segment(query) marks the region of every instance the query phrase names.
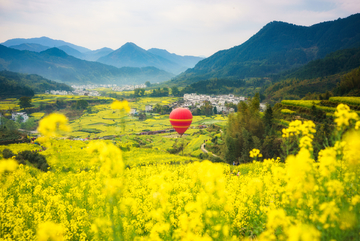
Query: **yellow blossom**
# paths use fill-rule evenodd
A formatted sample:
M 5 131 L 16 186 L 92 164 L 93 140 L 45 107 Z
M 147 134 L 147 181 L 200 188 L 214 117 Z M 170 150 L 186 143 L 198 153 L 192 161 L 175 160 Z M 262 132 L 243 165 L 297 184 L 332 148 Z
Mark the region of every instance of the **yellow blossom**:
M 7 159 L 3 160 L 0 160 L 0 174 L 6 171 L 11 171 L 9 172 L 16 170 L 17 166 L 18 168 L 18 164 L 15 160 L 11 159 Z
M 251 153 L 249 153 L 251 158 L 262 157 L 262 153 L 261 155 L 260 150 L 256 149 L 254 149 L 249 152 Z
M 345 160 L 351 165 L 359 165 L 360 163 L 360 157 L 359 153 L 360 147 L 360 133 L 354 131 L 349 133 L 345 136 L 344 140 L 346 144 L 343 149 L 344 159 Z
M 50 137 L 54 137 L 58 135 L 58 133 L 57 133 L 59 130 L 68 132 L 69 130 L 70 132 L 70 127 L 67 125 L 68 121 L 67 117 L 62 114 L 54 113 L 47 116 L 40 120 L 38 129 L 37 129 L 43 136 Z
M 54 223 L 54 222 L 49 221 L 47 222 L 41 223 L 38 225 L 37 234 L 38 241 L 50 241 L 48 240 L 56 241 L 60 241 L 64 240 L 63 236 L 65 229 L 59 224 Z
M 128 113 L 130 112 L 130 108 L 127 100 L 120 101 L 116 100 L 111 104 L 111 108 L 113 109 L 124 110 Z
M 335 120 L 334 120 L 337 125 L 338 129 L 339 129 L 343 126 L 349 126 L 349 121 L 352 120 L 356 120 L 358 119 L 358 115 L 354 112 L 350 112 L 350 108 L 347 105 L 343 104 L 339 104 L 337 107 L 337 109 L 334 115 L 336 116 Z

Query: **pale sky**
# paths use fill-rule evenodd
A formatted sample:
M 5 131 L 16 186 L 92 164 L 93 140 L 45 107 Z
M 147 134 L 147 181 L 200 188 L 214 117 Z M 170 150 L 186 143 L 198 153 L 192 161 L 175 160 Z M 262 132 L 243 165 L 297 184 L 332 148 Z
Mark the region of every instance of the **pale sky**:
M 356 13 L 360 13 L 360 0 L 216 0 L 92 0 L 0 0 L 0 43 L 13 38 L 29 38 L 45 36 L 54 39 L 62 40 L 94 50 L 104 47 L 117 49 L 127 42 L 132 42 L 145 49 L 154 48 L 166 49 L 170 52 L 180 55 L 209 56 L 220 50 L 227 49 L 242 44 L 261 29 L 265 25 L 272 21 L 282 21 L 305 26 L 309 26 L 321 22 L 344 18 Z

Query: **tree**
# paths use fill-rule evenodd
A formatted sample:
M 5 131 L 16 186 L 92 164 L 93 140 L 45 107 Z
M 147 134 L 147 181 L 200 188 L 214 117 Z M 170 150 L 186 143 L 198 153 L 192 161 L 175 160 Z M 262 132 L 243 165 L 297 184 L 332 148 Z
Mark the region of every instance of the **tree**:
M 30 118 L 25 122 L 21 123 L 20 126 L 22 129 L 29 130 L 35 129 L 36 125 L 34 118 Z
M 179 96 L 180 95 L 180 91 L 179 91 L 178 87 L 175 86 L 171 88 L 172 95 L 175 96 Z
M 272 107 L 269 105 L 267 105 L 263 119 L 265 127 L 265 133 L 268 134 L 272 131 L 273 123 L 273 114 Z
M 204 101 L 204 105 L 200 107 L 201 113 L 202 115 L 211 116 L 213 113 L 213 108 L 210 102 L 208 101 Z
M 152 84 L 148 81 L 145 82 L 146 87 L 150 87 L 151 85 Z
M 19 98 L 19 102 L 20 108 L 23 108 L 24 110 L 29 107 L 32 107 L 31 101 L 32 103 L 32 99 L 33 98 L 24 96 Z
M 55 104 L 58 109 L 61 109 L 66 107 L 66 104 L 64 100 L 60 99 L 56 99 L 56 100 Z
M 86 100 L 78 100 L 76 103 L 76 109 L 83 110 L 87 108 L 89 104 L 88 103 Z
M 230 163 L 237 160 L 240 160 L 240 162 L 246 162 L 253 161 L 249 157 L 249 151 L 255 148 L 260 148 L 262 144 L 261 142 L 265 133 L 264 128 L 264 124 L 261 118 L 259 110 L 260 110 L 259 104 L 260 102 L 259 94 L 255 94 L 255 96 L 247 101 L 248 102 L 242 101 L 238 104 L 238 112 L 235 114 L 230 114 L 228 120 L 228 124 L 226 129 L 224 143 L 225 141 L 224 151 L 225 155 L 225 159 Z
M 168 96 L 169 94 L 169 88 L 167 87 L 165 87 L 163 88 L 164 96 Z
M 134 93 L 135 97 L 139 97 L 144 96 L 145 92 L 145 89 L 141 88 L 138 88 L 134 90 Z

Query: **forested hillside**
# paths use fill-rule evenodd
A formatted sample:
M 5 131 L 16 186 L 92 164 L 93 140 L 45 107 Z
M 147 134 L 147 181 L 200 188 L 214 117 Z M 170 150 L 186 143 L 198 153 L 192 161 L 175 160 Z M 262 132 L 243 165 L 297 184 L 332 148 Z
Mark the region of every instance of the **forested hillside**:
M 267 100 L 271 102 L 277 102 L 283 99 L 300 99 L 305 97 L 310 98 L 320 98 L 316 95 L 327 93 L 325 92 L 333 92 L 334 95 L 352 95 L 359 96 L 359 89 L 360 77 L 358 73 L 360 64 L 360 48 L 356 48 L 354 49 L 350 49 L 340 50 L 330 54 L 323 59 L 315 60 L 300 68 L 279 75 L 271 76 L 272 83 L 262 88 L 261 92 L 265 95 Z
M 180 85 L 184 83 L 189 84 L 202 80 L 213 78 L 228 78 L 241 79 L 253 77 L 261 77 L 302 66 L 310 61 L 321 58 L 332 52 L 343 49 L 360 47 L 360 14 L 356 14 L 346 18 L 317 24 L 309 27 L 295 25 L 282 22 L 272 22 L 263 27 L 260 31 L 244 43 L 227 50 L 222 50 L 207 58 L 199 62 L 194 68 L 190 69 L 176 77 L 172 81 Z
M 36 93 L 43 93 L 47 90 L 64 90 L 69 91 L 73 89 L 66 84 L 60 83 L 46 79 L 38 75 L 32 74 L 31 75 L 23 74 L 7 71 L 0 71 L 0 98 L 17 98 L 23 96 L 32 96 Z

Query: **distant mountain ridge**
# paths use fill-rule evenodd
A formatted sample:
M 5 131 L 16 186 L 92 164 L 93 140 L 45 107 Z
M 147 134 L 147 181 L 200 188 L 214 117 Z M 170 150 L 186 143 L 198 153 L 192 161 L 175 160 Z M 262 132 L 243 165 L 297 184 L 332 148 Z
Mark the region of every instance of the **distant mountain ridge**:
M 26 50 L 36 52 L 40 52 L 45 50 L 51 47 L 40 45 L 41 44 L 31 43 L 21 43 L 23 44 L 8 46 L 11 48 L 17 49 L 20 50 Z
M 57 47 L 65 52 L 69 55 L 73 56 L 80 59 L 91 61 L 95 61 L 99 58 L 108 54 L 112 52 L 113 50 L 105 47 L 101 49 L 91 51 L 91 50 L 88 51 L 83 53 L 73 48 L 68 45 L 62 45 Z M 35 52 L 39 52 L 44 51 L 51 48 L 52 47 L 41 45 L 42 44 L 30 43 L 24 43 L 19 45 L 15 45 L 7 46 L 14 49 L 22 50 L 26 50 Z
M 193 83 L 201 80 L 213 78 L 226 78 L 241 79 L 249 77 L 261 77 L 276 73 L 296 67 L 302 66 L 312 60 L 325 57 L 326 54 L 342 49 L 360 47 L 360 14 L 355 14 L 343 19 L 320 23 L 309 27 L 299 26 L 283 22 L 274 21 L 266 25 L 257 33 L 244 43 L 229 49 L 219 51 L 213 55 L 197 63 L 195 67 L 186 71 L 173 79 L 173 82 L 184 85 Z
M 96 50 L 92 50 L 60 40 L 54 40 L 47 37 L 24 39 L 23 38 L 6 40 L 8 41 L 2 43 L 4 46 L 20 50 L 25 50 L 39 52 L 55 47 L 62 50 L 67 53 L 67 54 L 83 60 L 91 61 L 95 61 L 117 67 L 147 67 L 152 66 L 174 74 L 178 74 L 186 70 L 186 69 L 194 67 L 196 63 L 203 59 L 202 57 L 190 56 L 183 56 L 172 54 L 165 50 L 161 49 L 153 48 L 146 50 L 139 47 L 136 44 L 129 42 L 125 44 L 115 51 L 106 47 Z
M 122 85 L 125 84 L 139 84 L 148 81 L 153 82 L 162 82 L 170 79 L 175 76 L 171 74 L 153 67 L 136 68 L 128 67 L 118 68 L 100 63 L 96 62 L 81 60 L 67 54 L 63 51 L 57 48 L 51 48 L 39 53 L 28 51 L 22 51 L 10 48 L 0 45 L 0 70 L 6 70 L 16 72 L 31 74 L 37 74 L 51 80 L 67 83 L 75 83 L 79 84 L 94 83 L 105 83 Z
M 69 43 L 62 40 L 56 40 L 46 37 L 42 36 L 44 37 L 36 38 L 31 38 L 27 39 L 23 38 L 17 38 L 8 40 L 1 44 L 7 47 L 18 45 L 22 44 L 31 43 L 39 44 L 44 46 L 48 46 L 49 48 L 62 46 L 66 45 L 82 53 L 84 53 L 92 50 L 86 48 Z
M 100 58 L 96 61 L 106 64 L 112 65 L 118 67 L 130 66 L 131 67 L 138 67 L 153 66 L 171 73 L 178 74 L 186 70 L 187 68 L 195 66 L 196 63 L 203 58 L 198 57 L 188 56 L 181 56 L 174 54 L 170 54 L 168 51 L 154 48 L 147 51 L 133 43 L 129 42 L 107 55 Z

